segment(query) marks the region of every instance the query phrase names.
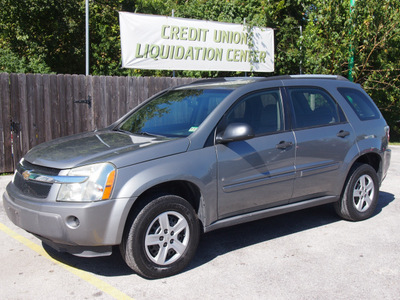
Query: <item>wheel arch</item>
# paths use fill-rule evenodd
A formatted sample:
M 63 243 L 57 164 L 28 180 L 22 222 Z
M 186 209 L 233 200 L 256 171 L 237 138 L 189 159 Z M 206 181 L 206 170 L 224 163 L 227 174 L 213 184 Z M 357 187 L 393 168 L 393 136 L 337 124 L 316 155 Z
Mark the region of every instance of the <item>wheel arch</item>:
M 188 181 L 180 180 L 170 181 L 161 183 L 153 186 L 145 191 L 138 197 L 137 201 L 143 201 L 142 198 L 147 200 L 159 195 L 163 195 L 168 194 L 178 196 L 184 199 L 189 202 L 194 209 L 197 214 L 199 213 L 199 210 L 201 198 L 201 193 L 199 188 L 193 183 Z
M 382 178 L 381 173 L 382 175 L 382 159 L 380 155 L 378 153 L 374 152 L 368 152 L 354 158 L 351 164 L 349 164 L 346 175 L 340 186 L 341 186 L 340 198 L 341 196 L 342 198 L 344 190 L 349 179 L 354 170 L 355 169 L 356 169 L 358 165 L 362 164 L 366 164 L 371 166 L 376 172 L 378 176 L 379 181 L 381 182 Z
M 374 152 L 363 153 L 360 157 L 355 158 L 350 166 L 347 170 L 346 176 L 342 184 L 342 188 L 340 193 L 340 197 L 344 196 L 343 195 L 344 190 L 349 179 L 354 170 L 355 169 L 356 169 L 358 165 L 362 164 L 366 164 L 371 166 L 376 172 L 380 183 L 382 179 L 381 175 L 382 173 L 381 169 L 382 161 L 381 157 L 378 153 Z
M 381 171 L 382 159 L 380 155 L 378 153 L 374 152 L 370 152 L 362 155 L 355 160 L 350 169 L 351 170 L 353 169 L 356 164 L 367 164 L 371 166 L 377 173 L 379 180 L 381 180 Z
M 173 195 L 178 196 L 182 198 L 188 202 L 193 208 L 197 215 L 200 223 L 203 223 L 201 218 L 202 212 L 201 207 L 202 195 L 199 187 L 193 183 L 188 181 L 182 180 L 175 180 L 171 181 L 160 183 L 153 186 L 142 192 L 135 201 L 131 207 L 128 216 L 124 225 L 124 235 L 130 223 L 146 204 L 158 197 L 166 195 Z

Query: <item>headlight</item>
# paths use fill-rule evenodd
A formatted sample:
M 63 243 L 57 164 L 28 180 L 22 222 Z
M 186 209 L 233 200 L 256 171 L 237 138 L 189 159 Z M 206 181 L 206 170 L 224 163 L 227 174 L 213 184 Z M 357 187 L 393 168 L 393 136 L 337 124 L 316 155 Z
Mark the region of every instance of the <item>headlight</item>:
M 71 169 L 66 175 L 68 177 L 79 179 L 79 182 L 62 183 L 57 197 L 57 201 L 89 202 L 109 199 L 113 188 L 115 177 L 115 168 L 112 164 L 106 163 L 100 163 Z

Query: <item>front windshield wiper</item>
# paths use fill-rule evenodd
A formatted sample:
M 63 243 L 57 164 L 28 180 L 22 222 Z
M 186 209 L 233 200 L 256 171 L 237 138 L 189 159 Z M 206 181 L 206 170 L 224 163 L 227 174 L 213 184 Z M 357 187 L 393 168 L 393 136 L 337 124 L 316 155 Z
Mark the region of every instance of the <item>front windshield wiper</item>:
M 130 134 L 131 136 L 132 132 L 125 130 L 124 130 L 120 128 L 115 128 L 117 129 L 113 129 L 113 131 L 116 131 L 128 134 Z
M 144 131 L 131 132 L 131 131 L 124 130 L 121 128 L 116 128 L 115 131 L 118 131 L 127 134 L 131 135 L 133 134 L 143 136 L 154 137 L 161 138 L 165 138 L 166 136 L 156 134 Z
M 166 137 L 162 135 L 158 135 L 156 134 L 143 131 L 139 131 L 141 132 L 135 132 L 133 133 L 139 135 L 143 136 L 156 137 L 160 138 L 164 138 Z

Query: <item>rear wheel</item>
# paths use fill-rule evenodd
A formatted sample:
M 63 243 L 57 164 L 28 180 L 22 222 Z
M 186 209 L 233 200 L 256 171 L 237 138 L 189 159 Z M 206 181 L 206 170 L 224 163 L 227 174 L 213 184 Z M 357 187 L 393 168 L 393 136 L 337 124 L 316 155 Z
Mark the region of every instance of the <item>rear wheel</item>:
M 377 205 L 379 194 L 379 181 L 375 170 L 370 165 L 362 164 L 357 164 L 352 169 L 349 177 L 347 180 L 342 197 L 335 205 L 335 209 L 340 216 L 348 220 L 355 221 L 363 220 L 371 217 L 374 212 Z
M 121 253 L 129 267 L 142 276 L 148 278 L 158 278 L 170 276 L 178 273 L 184 269 L 194 256 L 198 244 L 200 232 L 199 223 L 194 210 L 188 202 L 177 196 L 170 195 L 159 197 L 147 203 L 141 211 L 132 219 L 128 229 L 126 230 L 121 247 Z

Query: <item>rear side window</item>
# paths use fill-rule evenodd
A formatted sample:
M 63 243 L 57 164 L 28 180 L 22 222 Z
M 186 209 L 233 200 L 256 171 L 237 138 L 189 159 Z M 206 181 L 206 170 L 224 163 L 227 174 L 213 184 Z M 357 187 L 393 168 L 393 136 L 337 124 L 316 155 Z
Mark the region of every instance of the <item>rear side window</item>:
M 338 90 L 350 105 L 361 121 L 375 119 L 381 118 L 379 112 L 377 108 L 371 100 L 364 94 L 360 91 L 355 89 L 349 88 L 338 88 Z
M 294 117 L 295 125 L 296 128 L 304 128 L 318 126 L 325 126 L 345 121 L 344 115 L 340 108 L 330 95 L 322 90 L 310 87 L 311 88 L 290 88 L 288 89 L 291 100 Z

